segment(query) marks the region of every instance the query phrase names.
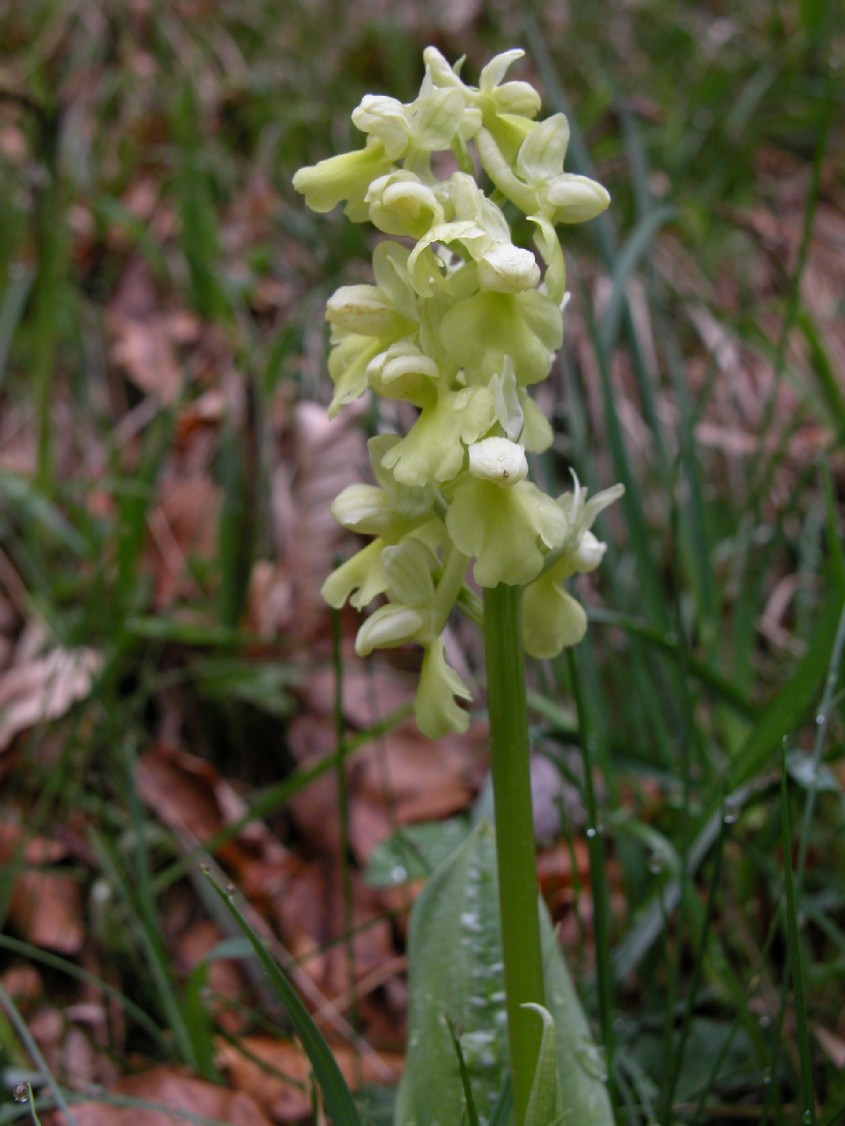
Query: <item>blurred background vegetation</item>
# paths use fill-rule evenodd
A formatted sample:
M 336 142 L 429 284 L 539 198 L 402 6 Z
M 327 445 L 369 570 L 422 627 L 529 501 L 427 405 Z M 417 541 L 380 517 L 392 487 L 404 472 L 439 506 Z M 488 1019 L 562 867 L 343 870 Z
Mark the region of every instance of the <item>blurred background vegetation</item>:
M 330 427 L 322 307 L 336 285 L 365 277 L 372 235 L 343 217 L 308 214 L 289 184 L 296 168 L 359 144 L 348 115 L 367 91 L 414 97 L 428 42 L 464 64 L 470 82 L 494 52 L 523 46 L 522 72 L 573 125 L 567 169 L 594 175 L 612 191 L 611 212 L 566 238 L 571 294 L 564 354 L 540 400 L 556 426 L 556 445 L 536 468 L 550 490 L 567 488 L 571 469 L 593 490 L 624 480 L 627 498 L 606 520 L 607 565 L 585 591 L 594 627 L 572 658 L 533 671 L 534 746 L 553 769 L 540 870 L 585 1002 L 603 1041 L 620 1122 L 837 1121 L 845 1100 L 845 752 L 842 697 L 845 458 L 845 154 L 842 10 L 834 0 L 729 3 L 320 0 L 35 0 L 0 7 L 0 815 L 0 1070 L 8 1087 L 33 1077 L 48 1115 L 56 1097 L 49 1075 L 72 1101 L 98 1083 L 100 1111 L 137 1096 L 198 1100 L 186 1077 L 254 1104 L 255 1121 L 312 1121 L 306 1071 L 280 1050 L 279 1016 L 247 971 L 194 870 L 201 843 L 240 886 L 300 980 L 346 1014 L 330 1027 L 380 1122 L 402 1047 L 402 949 L 408 894 L 390 861 L 399 825 L 462 814 L 483 788 L 483 711 L 465 743 L 432 754 L 405 726 L 403 667 L 379 664 L 338 703 L 332 669 L 355 681 L 351 617 L 335 633 L 316 591 L 347 541 L 326 516 L 331 496 L 363 471 L 368 409 Z M 370 745 L 380 749 L 368 782 L 337 760 Z M 385 761 L 402 762 L 404 791 L 367 789 Z M 480 682 L 478 642 L 457 622 L 453 641 Z M 455 827 L 415 843 L 431 859 Z M 202 1114 L 227 1121 L 234 1107 L 212 1100 Z M 157 1079 L 133 1088 L 133 1073 L 155 1065 Z M 10 1100 L 0 1123 L 29 1115 Z M 275 904 L 271 873 L 291 905 Z

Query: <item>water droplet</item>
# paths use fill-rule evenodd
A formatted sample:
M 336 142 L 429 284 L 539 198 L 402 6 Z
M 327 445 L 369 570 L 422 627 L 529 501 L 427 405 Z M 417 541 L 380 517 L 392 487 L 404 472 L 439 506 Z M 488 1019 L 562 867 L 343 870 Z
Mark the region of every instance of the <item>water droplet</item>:
M 14 1102 L 25 1103 L 29 1101 L 30 1088 L 28 1083 L 20 1083 L 14 1088 L 13 1095 Z
M 665 862 L 665 857 L 660 851 L 654 850 L 649 857 L 649 870 L 652 875 L 659 875 L 663 870 Z
M 208 863 L 201 863 L 199 866 L 201 871 L 205 874 L 208 874 L 210 871 L 210 867 Z
M 772 1082 L 772 1077 L 771 1070 L 767 1068 L 763 1073 L 762 1078 L 762 1082 L 764 1086 L 769 1086 Z
M 602 1082 L 608 1082 L 607 1065 L 603 1049 L 589 1041 L 580 1041 L 575 1048 L 575 1055 L 579 1064 L 588 1075 Z
M 225 888 L 225 894 L 230 900 L 234 899 L 235 894 L 236 890 L 234 883 L 228 883 Z
M 588 839 L 593 839 L 597 836 L 597 832 L 596 828 L 591 826 L 586 831 L 586 835 Z
M 817 726 L 823 726 L 826 722 L 826 715 L 823 713 L 818 713 L 815 717 L 815 722 Z
M 738 820 L 741 807 L 739 801 L 735 798 L 728 797 L 724 802 L 722 814 L 722 820 L 725 825 L 729 826 L 735 824 Z
M 758 1023 L 759 1029 L 765 1030 L 771 1027 L 772 1022 L 771 1018 L 768 1014 L 764 1014 L 759 1017 Z
M 813 1119 L 813 1114 L 811 1110 L 808 1109 L 803 1112 L 802 1118 L 802 1122 L 808 1124 L 812 1123 Z
M 395 864 L 391 869 L 390 876 L 393 883 L 397 884 L 404 883 L 408 877 L 408 873 L 405 867 L 400 864 Z
M 477 934 L 481 933 L 483 929 L 481 921 L 476 913 L 470 911 L 466 911 L 461 914 L 460 918 L 461 924 L 464 929 L 472 934 Z

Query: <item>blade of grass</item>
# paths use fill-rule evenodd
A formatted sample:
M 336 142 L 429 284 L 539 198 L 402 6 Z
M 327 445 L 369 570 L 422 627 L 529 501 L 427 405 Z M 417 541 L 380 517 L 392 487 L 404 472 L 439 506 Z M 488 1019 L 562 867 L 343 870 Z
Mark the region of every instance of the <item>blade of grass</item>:
M 0 948 L 19 955 L 29 961 L 37 961 L 50 968 L 92 987 L 97 991 L 115 1000 L 129 1017 L 137 1023 L 165 1055 L 173 1055 L 172 1045 L 161 1029 L 144 1009 L 123 993 L 105 981 L 68 960 L 25 942 L 0 933 Z
M 456 1056 L 466 1104 L 465 1108 L 469 1126 L 480 1126 L 478 1112 L 476 1107 L 468 1070 L 460 1042 L 455 1030 L 453 1022 L 447 1015 L 446 1021 Z
M 602 1039 L 606 1055 L 609 1092 L 613 1101 L 615 1086 L 613 1074 L 615 1036 L 613 1025 L 613 968 L 610 955 L 609 906 L 604 843 L 593 779 L 594 765 L 592 760 L 594 740 L 591 717 L 581 689 L 577 651 L 571 648 L 567 652 L 568 664 L 579 721 L 583 759 L 584 793 L 588 823 L 587 838 L 593 907 L 599 1005 Z
M 626 287 L 632 274 L 648 251 L 659 229 L 677 216 L 676 209 L 667 205 L 661 205 L 648 212 L 636 225 L 625 243 L 616 254 L 611 275 L 611 295 L 599 323 L 599 337 L 603 351 L 609 356 L 615 346 L 621 330 L 625 313 L 629 306 Z M 654 420 L 649 420 L 653 432 L 657 431 L 656 413 Z
M 791 981 L 795 1015 L 795 1029 L 800 1059 L 800 1086 L 803 1111 L 802 1122 L 812 1126 L 817 1122 L 810 1047 L 810 1038 L 804 975 L 798 919 L 798 908 L 795 880 L 792 867 L 792 837 L 789 810 L 788 776 L 785 750 L 781 762 L 781 811 L 784 876 L 786 899 L 785 908 L 787 940 L 787 962 Z
M 21 1042 L 43 1077 L 53 1090 L 56 1104 L 64 1112 L 68 1126 L 77 1126 L 76 1120 L 69 1108 L 68 1102 L 38 1045 L 16 1005 L 3 986 L 0 983 L 0 1004 L 5 1010 Z
M 15 333 L 20 322 L 32 287 L 34 275 L 32 269 L 16 264 L 10 264 L 8 268 L 8 283 L 0 301 L 0 391 L 3 386 L 8 359 Z
M 729 768 L 728 777 L 728 790 L 742 786 L 766 767 L 772 757 L 780 750 L 784 738 L 789 736 L 798 726 L 819 697 L 821 688 L 827 676 L 845 605 L 845 593 L 832 588 L 820 609 L 815 629 L 807 643 L 807 651 L 787 682 L 764 711 Z
M 707 944 L 715 913 L 716 898 L 721 890 L 722 863 L 726 833 L 723 819 L 720 833 L 717 838 L 713 867 L 700 935 L 693 961 L 693 967 L 687 989 L 687 996 L 681 1028 L 670 1056 L 669 1079 L 665 1089 L 663 1103 L 663 1121 L 670 1121 L 673 1103 L 691 1029 L 697 996 L 704 970 Z
M 269 954 L 261 940 L 243 915 L 232 897 L 208 875 L 209 882 L 225 907 L 249 942 L 270 983 L 286 1010 L 313 1067 L 329 1114 L 335 1122 L 350 1126 L 363 1126 L 357 1107 L 327 1043 L 282 969 Z

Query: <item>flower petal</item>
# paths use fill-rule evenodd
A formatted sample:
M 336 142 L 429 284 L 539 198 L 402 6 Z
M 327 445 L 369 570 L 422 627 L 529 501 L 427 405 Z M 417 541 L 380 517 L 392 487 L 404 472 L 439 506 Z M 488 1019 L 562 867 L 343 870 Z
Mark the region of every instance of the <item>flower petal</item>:
M 372 180 L 388 171 L 393 162 L 379 141 L 369 141 L 364 149 L 332 156 L 314 165 L 302 168 L 293 176 L 293 187 L 305 197 L 307 206 L 317 212 L 327 212 L 344 200 L 361 202 Z
M 454 670 L 446 662 L 444 645 L 442 637 L 438 637 L 425 647 L 415 704 L 415 713 L 417 725 L 421 732 L 429 738 L 438 739 L 451 732 L 462 733 L 469 727 L 469 716 L 457 703 L 455 698 L 467 700 L 471 699 L 470 691 Z
M 564 648 L 572 646 L 581 641 L 586 631 L 587 621 L 586 613 L 578 601 L 565 590 L 552 571 L 544 575 L 526 588 L 523 598 L 523 627 L 526 652 L 531 656 L 540 659 L 550 659 L 558 655 Z
M 348 599 L 357 609 L 362 609 L 378 595 L 386 591 L 386 583 L 381 563 L 381 552 L 385 544 L 381 539 L 375 539 L 332 572 L 325 581 L 321 589 L 321 595 L 328 604 L 338 610 Z
M 423 610 L 432 602 L 434 595 L 433 569 L 437 564 L 437 559 L 427 546 L 419 540 L 409 536 L 404 538 L 398 545 L 385 548 L 382 554 L 382 563 L 387 584 L 388 595 L 392 601 Z
M 371 653 L 374 649 L 395 647 L 414 640 L 416 633 L 424 626 L 424 619 L 416 609 L 399 604 L 389 603 L 380 607 L 367 618 L 361 626 L 356 637 L 355 648 L 358 656 L 365 656 Z

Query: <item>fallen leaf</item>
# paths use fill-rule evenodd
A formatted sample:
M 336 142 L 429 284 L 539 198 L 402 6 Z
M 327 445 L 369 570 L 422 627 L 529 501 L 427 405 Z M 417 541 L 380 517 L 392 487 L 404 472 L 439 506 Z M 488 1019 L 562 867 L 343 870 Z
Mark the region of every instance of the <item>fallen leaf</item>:
M 182 1126 L 196 1116 L 208 1118 L 233 1126 L 272 1126 L 271 1122 L 251 1096 L 243 1091 L 233 1091 L 193 1077 L 185 1069 L 162 1065 L 139 1074 L 123 1077 L 108 1091 L 108 1095 L 141 1100 L 167 1108 L 159 1111 L 150 1106 L 122 1107 L 94 1101 L 75 1104 L 72 1113 L 78 1126 Z M 61 1112 L 55 1112 L 51 1126 L 68 1126 L 68 1121 Z
M 222 778 L 211 764 L 168 743 L 160 742 L 147 751 L 138 763 L 136 777 L 139 794 L 160 819 L 179 834 L 187 834 L 191 842 L 203 843 L 223 827 L 241 818 L 247 811 L 247 806 L 229 782 Z M 251 867 L 261 866 L 262 881 L 266 886 L 273 872 L 279 880 L 287 870 L 288 852 L 262 821 L 256 819 L 245 824 L 234 838 L 219 847 L 217 854 L 231 872 L 245 885 L 249 883 Z
M 0 677 L 0 753 L 7 748 L 15 736 L 26 730 L 61 717 L 76 703 L 89 695 L 101 663 L 99 655 L 90 649 L 65 650 L 57 648 L 46 655 L 8 669 Z
M 78 880 L 59 871 L 23 871 L 15 882 L 9 908 L 11 921 L 24 938 L 33 945 L 66 954 L 77 954 L 82 946 L 84 935 L 81 892 Z
M 822 1048 L 835 1067 L 839 1070 L 845 1069 L 845 1039 L 835 1034 L 818 1023 L 813 1023 L 812 1029 Z
M 217 1063 L 226 1073 L 232 1086 L 237 1089 L 248 1090 L 260 1105 L 276 1122 L 286 1124 L 311 1122 L 310 1088 L 312 1068 L 306 1053 L 294 1042 L 258 1035 L 240 1038 L 237 1043 L 219 1040 L 217 1047 Z M 337 1045 L 331 1050 L 347 1082 L 354 1089 L 358 1083 L 384 1083 L 384 1070 L 375 1068 L 373 1058 L 365 1054 L 358 1057 L 349 1045 Z M 379 1060 L 392 1071 L 397 1082 L 402 1068 L 402 1056 L 396 1053 L 379 1053 Z
M 163 484 L 160 502 L 151 510 L 148 520 L 151 546 L 150 561 L 155 577 L 155 606 L 161 610 L 178 597 L 195 592 L 196 582 L 190 577 L 190 559 L 213 560 L 217 551 L 221 490 L 209 477 L 197 475 L 181 479 L 169 479 Z

